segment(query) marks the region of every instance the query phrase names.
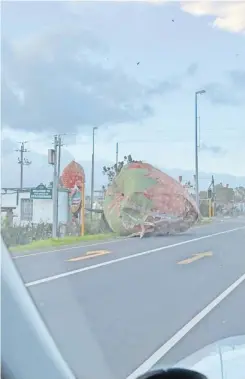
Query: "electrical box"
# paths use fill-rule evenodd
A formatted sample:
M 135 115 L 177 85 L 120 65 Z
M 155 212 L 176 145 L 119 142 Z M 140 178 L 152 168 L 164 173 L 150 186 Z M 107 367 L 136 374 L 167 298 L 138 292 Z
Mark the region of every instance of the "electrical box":
M 54 165 L 56 157 L 55 156 L 55 150 L 53 149 L 48 149 L 48 163 L 52 165 Z

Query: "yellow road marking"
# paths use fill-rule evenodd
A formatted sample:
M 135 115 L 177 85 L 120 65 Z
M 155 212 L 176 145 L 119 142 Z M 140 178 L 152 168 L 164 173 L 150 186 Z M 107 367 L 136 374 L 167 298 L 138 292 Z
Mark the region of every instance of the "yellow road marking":
M 79 257 L 72 258 L 67 261 L 72 262 L 79 261 L 89 259 L 91 258 L 100 256 L 105 255 L 110 253 L 110 251 L 104 250 L 99 250 L 97 251 L 90 251 L 86 253 L 86 254 Z
M 190 258 L 183 260 L 178 262 L 177 264 L 189 264 L 193 262 L 203 258 L 205 257 L 209 257 L 213 255 L 214 254 L 210 251 L 208 252 L 207 252 L 195 254 Z

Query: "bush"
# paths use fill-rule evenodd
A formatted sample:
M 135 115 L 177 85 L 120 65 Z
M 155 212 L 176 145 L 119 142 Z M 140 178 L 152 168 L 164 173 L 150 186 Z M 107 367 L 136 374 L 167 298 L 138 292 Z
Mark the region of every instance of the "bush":
M 36 224 L 31 223 L 24 225 L 17 225 L 9 226 L 5 224 L 2 224 L 1 233 L 4 241 L 7 247 L 11 246 L 27 244 L 35 240 L 41 240 L 49 238 L 52 236 L 52 224 L 46 223 L 42 223 Z
M 16 225 L 10 226 L 3 221 L 1 231 L 3 239 L 7 247 L 19 245 L 25 245 L 30 243 L 34 241 L 45 240 L 52 237 L 52 223 L 45 223 L 41 222 L 37 224 L 30 223 L 25 225 Z M 103 214 L 93 214 L 92 222 L 90 212 L 85 217 L 85 235 L 92 235 L 104 233 L 110 233 L 111 231 L 105 219 Z M 60 224 L 58 230 L 58 237 L 73 236 L 80 236 L 81 228 L 79 224 L 80 223 L 73 223 L 66 224 Z
M 203 217 L 209 217 L 209 205 L 207 201 L 201 201 L 200 206 L 200 212 Z

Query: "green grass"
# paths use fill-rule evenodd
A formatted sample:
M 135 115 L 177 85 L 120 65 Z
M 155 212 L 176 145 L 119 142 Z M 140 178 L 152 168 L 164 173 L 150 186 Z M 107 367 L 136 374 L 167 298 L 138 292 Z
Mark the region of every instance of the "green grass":
M 117 236 L 115 233 L 108 233 L 106 234 L 97 234 L 81 236 L 70 236 L 62 238 L 55 238 L 57 239 L 52 238 L 44 240 L 40 240 L 32 242 L 29 244 L 23 245 L 19 245 L 12 247 L 10 247 L 10 251 L 13 252 L 20 252 L 27 251 L 36 250 L 44 248 L 55 247 L 70 245 L 80 243 L 78 242 L 97 241 L 104 240 L 114 238 Z
M 84 236 L 69 236 L 62 238 L 58 238 L 54 239 L 52 238 L 44 240 L 39 240 L 29 243 L 31 244 L 19 245 L 10 247 L 10 252 L 19 252 L 36 250 L 54 247 L 67 246 L 76 244 L 80 242 L 97 241 L 115 238 L 118 236 L 114 233 L 108 233 L 106 234 L 94 234 L 90 235 L 88 234 Z M 213 219 L 208 217 L 204 217 L 197 223 L 200 225 L 205 224 L 212 223 Z
M 200 221 L 199 220 L 199 224 L 205 224 L 212 223 L 213 219 L 208 217 L 202 217 Z

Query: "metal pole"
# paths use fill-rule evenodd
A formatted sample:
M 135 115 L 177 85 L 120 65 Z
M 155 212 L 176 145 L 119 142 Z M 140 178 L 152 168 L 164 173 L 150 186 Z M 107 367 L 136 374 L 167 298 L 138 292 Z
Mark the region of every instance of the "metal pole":
M 200 116 L 198 116 L 198 146 L 199 150 L 201 146 L 201 131 L 200 120 Z
M 59 134 L 57 142 L 58 144 L 58 152 L 57 169 L 57 200 L 56 213 L 57 213 L 56 217 L 57 223 L 57 227 L 59 224 L 59 191 L 59 186 L 60 174 L 61 156 L 61 137 Z
M 53 183 L 53 216 L 52 233 L 52 237 L 55 238 L 57 237 L 57 200 L 58 196 L 57 187 L 57 154 L 58 140 L 57 136 L 54 136 L 54 160 Z
M 82 183 L 81 190 L 81 201 L 80 218 L 81 235 L 82 236 L 84 236 L 85 226 L 85 183 Z M 92 212 L 91 213 L 92 215 Z
M 215 186 L 214 177 L 212 174 L 212 180 L 213 196 L 213 216 L 216 216 L 216 199 Z
M 23 182 L 24 166 L 29 166 L 32 162 L 25 158 L 24 157 L 24 153 L 29 152 L 26 148 L 25 150 L 25 144 L 28 141 L 22 142 L 21 141 L 20 149 L 15 150 L 18 152 L 20 152 L 20 157 L 18 159 L 18 164 L 20 164 L 20 188 L 22 191 L 23 187 Z
M 118 146 L 118 141 L 116 144 L 116 167 L 118 170 L 118 158 L 119 150 L 118 152 L 119 147 Z
M 23 189 L 23 174 L 24 158 L 24 143 L 21 143 L 20 156 L 20 169 L 21 167 L 20 172 L 20 188 Z
M 94 126 L 93 130 L 93 134 L 92 151 L 92 164 L 91 181 L 91 209 L 93 208 L 94 192 L 94 156 L 95 142 L 95 138 L 94 133 L 95 135 L 95 129 L 96 129 Z M 91 213 L 91 220 L 92 218 L 92 211 Z
M 58 159 L 57 170 L 57 174 L 59 180 L 60 177 L 60 173 L 61 157 L 61 136 L 59 136 L 58 139 Z
M 198 94 L 196 91 L 195 96 L 195 178 L 196 182 L 195 185 L 196 199 L 196 203 L 199 209 L 199 177 L 198 156 L 198 111 L 197 98 Z

